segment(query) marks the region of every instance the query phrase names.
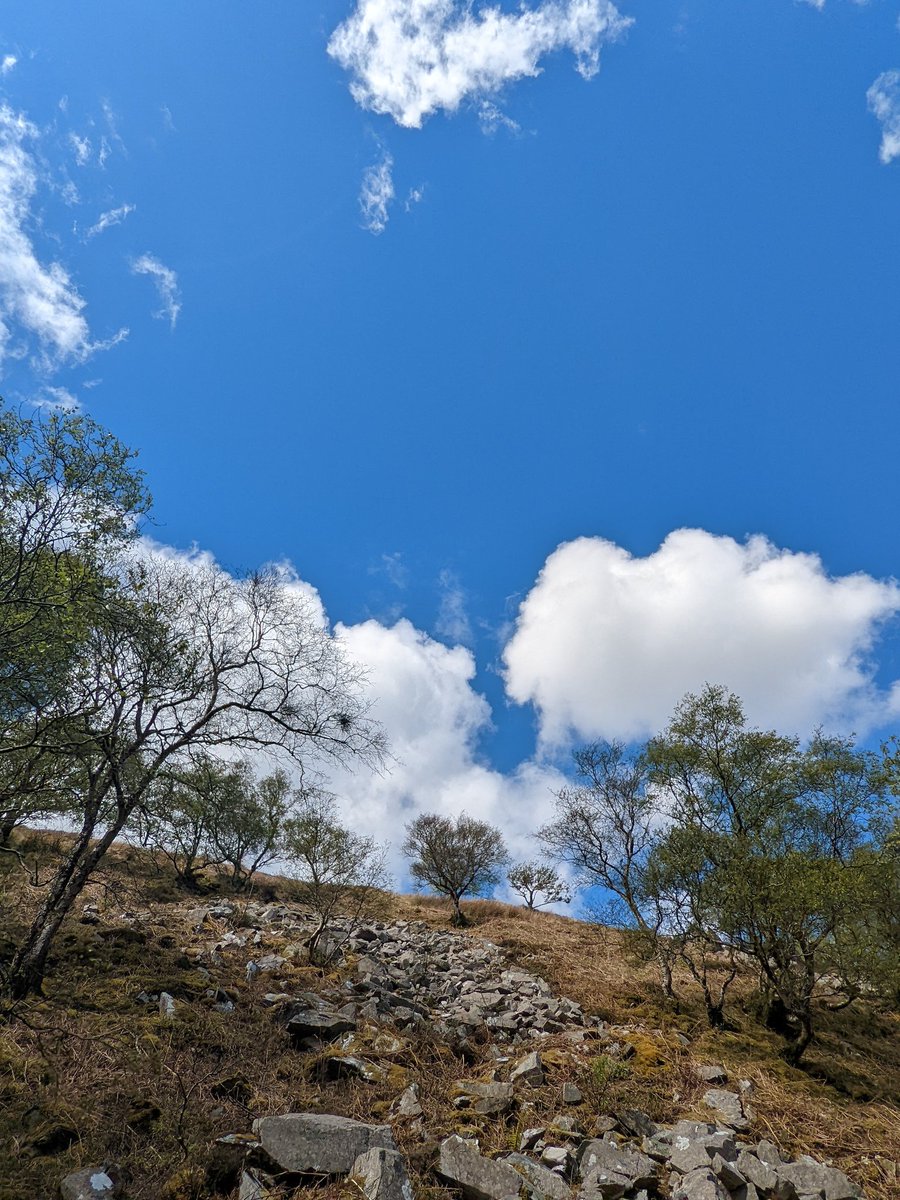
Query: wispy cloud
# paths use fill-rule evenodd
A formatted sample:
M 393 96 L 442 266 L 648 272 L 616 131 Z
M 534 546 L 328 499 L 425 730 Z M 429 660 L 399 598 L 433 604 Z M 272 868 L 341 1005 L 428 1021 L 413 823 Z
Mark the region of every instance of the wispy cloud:
M 13 354 L 21 356 L 29 342 L 36 343 L 44 364 L 49 366 L 67 360 L 82 360 L 100 346 L 90 340 L 89 328 L 84 313 L 85 304 L 64 267 L 59 262 L 41 263 L 28 231 L 31 217 L 30 207 L 39 181 L 38 164 L 28 145 L 38 137 L 38 131 L 24 116 L 5 105 L 0 105 L 0 360 Z
M 12 54 L 5 54 L 0 62 L 0 74 L 5 75 L 11 72 L 16 66 L 18 62 L 18 58 Z
M 425 194 L 425 184 L 419 186 L 410 188 L 406 199 L 404 203 L 404 208 L 406 212 L 410 212 L 414 206 L 423 201 Z
M 381 234 L 387 226 L 389 219 L 389 207 L 395 196 L 392 174 L 393 159 L 386 151 L 379 162 L 367 168 L 363 175 L 359 201 L 362 217 L 363 227 L 376 236 Z
M 479 109 L 479 122 L 483 132 L 490 135 L 494 134 L 501 128 L 513 134 L 521 134 L 521 126 L 506 114 L 492 101 L 483 101 Z
M 176 271 L 166 266 L 151 254 L 145 253 L 131 263 L 131 269 L 134 274 L 148 275 L 152 280 L 157 290 L 161 306 L 153 315 L 161 319 L 167 319 L 174 331 L 181 308 L 181 300 Z
M 440 595 L 440 602 L 435 631 L 439 636 L 457 645 L 471 646 L 473 639 L 473 633 L 466 606 L 467 600 L 466 594 L 455 572 L 446 568 L 440 572 L 438 580 Z
M 113 226 L 120 224 L 136 209 L 135 205 L 126 203 L 116 208 L 102 213 L 95 224 L 85 231 L 85 240 L 89 240 Z
M 52 386 L 45 386 L 32 401 L 33 406 L 45 410 L 68 411 L 75 411 L 81 407 L 80 402 L 74 394 L 64 387 Z
M 404 561 L 401 551 L 390 553 L 382 553 L 380 563 L 368 569 L 370 574 L 384 574 L 392 585 L 396 588 L 402 590 L 408 586 L 409 580 L 409 570 Z
M 86 166 L 92 157 L 93 150 L 92 143 L 88 137 L 82 137 L 71 131 L 68 136 L 69 143 L 72 148 L 77 166 Z
M 464 100 L 479 101 L 490 98 L 510 81 L 539 74 L 541 58 L 555 51 L 568 48 L 575 56 L 577 69 L 586 79 L 598 72 L 600 45 L 619 37 L 632 22 L 620 14 L 611 0 L 546 0 L 535 8 L 503 13 L 498 7 L 475 8 L 462 0 L 357 0 L 354 13 L 333 32 L 327 52 L 351 74 L 351 94 L 362 107 L 390 116 L 401 126 L 416 127 L 437 110 L 455 112 Z
M 867 92 L 868 108 L 880 122 L 882 127 L 882 135 L 879 152 L 881 163 L 888 164 L 900 156 L 900 68 L 883 72 L 874 82 Z

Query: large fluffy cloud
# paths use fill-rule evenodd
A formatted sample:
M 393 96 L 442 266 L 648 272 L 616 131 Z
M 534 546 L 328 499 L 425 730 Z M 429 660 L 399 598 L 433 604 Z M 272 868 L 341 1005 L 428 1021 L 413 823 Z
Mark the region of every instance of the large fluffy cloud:
M 661 729 L 681 695 L 708 682 L 722 682 L 743 697 L 752 720 L 803 733 L 820 722 L 865 729 L 892 712 L 892 697 L 876 689 L 869 655 L 882 623 L 900 610 L 900 586 L 861 574 L 830 578 L 818 556 L 780 550 L 759 535 L 742 543 L 699 530 L 680 530 L 669 535 L 657 551 L 642 559 L 601 538 L 583 538 L 560 546 L 547 560 L 538 579 L 520 607 L 514 631 L 503 652 L 508 695 L 518 703 L 534 703 L 545 743 L 556 743 L 570 737 L 640 737 Z
M 488 5 L 479 9 L 459 0 L 358 0 L 353 14 L 334 31 L 328 46 L 329 53 L 352 75 L 351 92 L 360 105 L 375 112 L 389 115 L 401 126 L 420 127 L 424 119 L 440 109 L 453 113 L 465 99 L 484 100 L 512 80 L 539 74 L 541 59 L 551 52 L 567 48 L 575 55 L 577 68 L 586 79 L 598 71 L 600 45 L 619 36 L 630 24 L 609 0 L 547 0 L 535 8 L 523 7 L 512 13 Z
M 374 715 L 384 724 L 393 758 L 383 775 L 343 772 L 332 777 L 331 784 L 341 798 L 344 814 L 356 828 L 391 844 L 391 864 L 399 879 L 406 871 L 400 852 L 404 824 L 423 811 L 455 815 L 464 811 L 501 827 L 512 853 L 518 858 L 535 856 L 532 834 L 548 817 L 552 806 L 552 790 L 562 785 L 562 779 L 552 768 L 529 761 L 507 775 L 492 769 L 479 759 L 478 738 L 492 726 L 489 703 L 474 688 L 475 663 L 472 653 L 464 647 L 448 647 L 435 641 L 404 619 L 389 627 L 372 620 L 353 626 L 338 626 L 337 632 L 351 655 L 368 669 Z

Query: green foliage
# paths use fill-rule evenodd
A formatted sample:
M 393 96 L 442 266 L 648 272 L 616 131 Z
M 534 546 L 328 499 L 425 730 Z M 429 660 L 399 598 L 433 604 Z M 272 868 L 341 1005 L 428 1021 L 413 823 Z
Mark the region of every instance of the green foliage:
M 524 899 L 527 908 L 533 910 L 555 903 L 570 903 L 572 898 L 571 889 L 551 865 L 534 862 L 515 864 L 508 872 L 507 877 L 510 888 Z

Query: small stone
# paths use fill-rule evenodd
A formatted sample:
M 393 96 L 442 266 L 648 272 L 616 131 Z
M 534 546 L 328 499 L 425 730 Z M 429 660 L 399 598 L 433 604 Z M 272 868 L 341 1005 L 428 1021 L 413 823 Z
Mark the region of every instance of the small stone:
M 419 1089 L 418 1084 L 412 1083 L 403 1091 L 394 1104 L 393 1112 L 396 1117 L 404 1119 L 417 1119 L 423 1115 L 423 1109 L 419 1101 Z
M 697 1069 L 697 1074 L 701 1080 L 713 1084 L 722 1084 L 727 1083 L 728 1079 L 727 1071 L 723 1065 L 719 1064 L 713 1065 L 700 1065 Z
M 165 1020 L 172 1020 L 175 1016 L 176 1006 L 174 998 L 167 992 L 161 992 L 159 996 L 159 1016 Z
M 579 1088 L 574 1084 L 570 1083 L 564 1083 L 562 1090 L 562 1102 L 566 1104 L 575 1105 L 581 1104 L 583 1100 L 583 1094 Z
M 519 1149 L 525 1151 L 533 1149 L 544 1135 L 546 1131 L 546 1127 L 532 1127 L 523 1131 L 519 1140 Z
M 750 1126 L 740 1098 L 737 1093 L 720 1089 L 709 1089 L 703 1096 L 703 1103 L 718 1112 L 725 1123 L 736 1130 L 746 1130 Z
M 351 1172 L 351 1177 L 359 1186 L 366 1200 L 414 1200 L 413 1193 L 402 1156 L 397 1151 L 380 1148 L 372 1148 L 356 1159 Z
M 672 1192 L 672 1200 L 731 1200 L 729 1193 L 716 1177 L 710 1168 L 701 1168 L 692 1171 L 684 1176 Z
M 112 1164 L 106 1164 L 102 1166 L 89 1167 L 73 1173 L 65 1177 L 60 1184 L 60 1194 L 63 1200 L 113 1200 L 123 1194 L 118 1168 Z
M 536 1050 L 523 1058 L 513 1069 L 510 1074 L 510 1081 L 520 1080 L 534 1087 L 538 1087 L 544 1084 L 544 1071 L 540 1055 Z
M 542 1151 L 541 1158 L 542 1162 L 552 1169 L 559 1168 L 565 1170 L 568 1166 L 570 1159 L 570 1152 L 566 1147 L 548 1146 Z
M 461 1191 L 466 1200 L 500 1200 L 518 1195 L 521 1185 L 521 1175 L 505 1162 L 487 1159 L 460 1137 L 454 1135 L 441 1142 L 437 1173 L 448 1183 Z

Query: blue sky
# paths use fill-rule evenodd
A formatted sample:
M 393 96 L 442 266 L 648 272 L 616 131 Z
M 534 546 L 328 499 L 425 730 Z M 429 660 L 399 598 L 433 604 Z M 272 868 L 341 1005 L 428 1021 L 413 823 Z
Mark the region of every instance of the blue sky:
M 413 809 L 476 810 L 503 823 L 519 846 L 542 817 L 571 743 L 590 736 L 640 737 L 658 727 L 682 692 L 714 678 L 744 694 L 753 719 L 805 733 L 820 721 L 877 739 L 900 725 L 900 612 L 896 427 L 900 352 L 900 39 L 896 2 L 766 0 L 533 0 L 528 11 L 443 0 L 77 4 L 11 0 L 0 15 L 0 304 L 3 394 L 14 403 L 75 401 L 138 449 L 156 499 L 154 538 L 185 550 L 196 543 L 231 570 L 284 559 L 314 588 L 353 652 L 365 661 L 399 761 L 388 778 L 338 781 L 359 823 L 382 834 Z

